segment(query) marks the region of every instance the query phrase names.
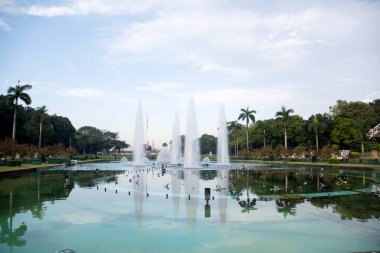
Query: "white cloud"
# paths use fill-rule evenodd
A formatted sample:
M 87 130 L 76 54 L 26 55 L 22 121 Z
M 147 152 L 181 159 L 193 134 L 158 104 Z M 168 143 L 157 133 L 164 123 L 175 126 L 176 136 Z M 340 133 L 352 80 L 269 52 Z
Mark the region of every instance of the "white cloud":
M 48 6 L 34 5 L 24 8 L 23 13 L 34 16 L 43 16 L 47 17 L 64 16 L 82 15 L 97 14 L 116 14 L 120 13 L 123 9 L 124 5 L 116 5 L 115 1 L 107 1 L 107 2 L 95 0 L 74 0 L 69 5 L 53 6 Z
M 174 0 L 161 1 L 159 0 L 126 0 L 122 1 L 116 0 L 110 0 L 106 1 L 100 0 L 72 0 L 65 5 L 48 6 L 46 5 L 33 5 L 22 8 L 20 11 L 28 15 L 37 16 L 53 17 L 58 16 L 78 16 L 96 14 L 116 15 L 127 14 L 135 15 L 148 12 L 154 12 L 159 9 L 172 10 L 183 6 L 191 7 L 199 5 L 203 1 L 194 1 L 187 3 L 180 3 Z
M 346 43 L 348 37 L 360 36 L 360 20 L 349 11 L 336 12 L 325 9 L 310 7 L 296 12 L 273 14 L 267 15 L 254 10 L 246 10 L 234 8 L 229 9 L 219 6 L 215 8 L 195 10 L 180 10 L 176 12 L 164 12 L 146 19 L 128 24 L 122 32 L 114 36 L 108 46 L 109 57 L 130 63 L 165 63 L 186 64 L 196 68 L 201 72 L 205 72 L 248 80 L 261 77 L 268 78 L 274 73 L 280 74 L 284 72 L 295 71 L 308 67 L 305 62 L 309 63 L 315 68 L 327 68 L 335 54 L 328 54 L 334 50 L 338 52 L 342 51 L 341 43 Z M 347 50 L 358 50 L 358 45 L 349 43 Z
M 11 27 L 1 18 L 0 19 L 0 30 L 11 31 Z
M 243 88 L 236 87 L 232 88 L 228 88 L 208 90 L 201 91 L 194 94 L 195 100 L 201 103 L 216 103 L 218 104 L 223 102 L 227 104 L 253 104 L 265 106 L 269 106 L 273 104 L 273 101 L 276 101 L 276 104 L 283 104 L 293 98 L 291 90 L 281 87 L 276 88 L 272 87 L 250 88 Z
M 63 96 L 75 97 L 84 98 L 96 98 L 103 97 L 105 94 L 106 93 L 102 90 L 90 88 L 72 88 L 70 89 L 63 89 L 59 91 L 59 94 Z

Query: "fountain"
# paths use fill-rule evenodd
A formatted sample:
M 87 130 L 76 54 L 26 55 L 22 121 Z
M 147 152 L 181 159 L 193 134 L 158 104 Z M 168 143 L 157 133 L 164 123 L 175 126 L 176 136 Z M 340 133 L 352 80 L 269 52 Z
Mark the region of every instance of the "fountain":
M 228 142 L 228 136 L 225 117 L 225 111 L 223 103 L 220 108 L 220 113 L 218 130 L 218 134 L 217 155 L 217 163 L 221 164 L 222 165 L 230 165 L 229 161 Z
M 120 159 L 120 163 L 128 163 L 129 162 L 127 158 L 126 157 L 123 157 Z
M 156 162 L 160 164 L 169 164 L 171 161 L 171 153 L 167 145 L 163 145 L 157 156 Z
M 144 133 L 143 122 L 141 104 L 141 100 L 137 111 L 135 129 L 133 147 L 133 164 L 136 165 L 144 165 L 146 160 L 145 157 Z
M 185 142 L 185 150 L 184 167 L 187 168 L 197 168 L 199 167 L 200 159 L 200 151 L 198 135 L 197 130 L 197 125 L 194 101 L 195 100 L 191 99 L 188 110 L 187 119 L 186 137 Z
M 176 112 L 173 126 L 173 133 L 171 147 L 171 156 L 170 160 L 171 164 L 177 164 L 181 163 L 183 159 L 182 156 L 182 147 L 179 123 L 179 119 L 178 112 Z

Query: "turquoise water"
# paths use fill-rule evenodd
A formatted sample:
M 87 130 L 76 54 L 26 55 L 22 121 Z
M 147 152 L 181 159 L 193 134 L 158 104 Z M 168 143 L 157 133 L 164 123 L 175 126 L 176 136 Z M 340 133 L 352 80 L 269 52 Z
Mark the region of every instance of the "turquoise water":
M 240 164 L 229 167 L 212 167 L 208 170 L 169 168 L 164 171 L 147 167 L 134 168 L 122 163 L 96 163 L 76 166 L 5 178 L 0 178 L 0 252 L 29 252 L 48 253 L 67 248 L 80 252 L 305 252 L 359 252 L 380 250 L 380 198 L 371 193 L 372 188 L 379 183 L 380 173 L 375 171 L 365 171 L 293 167 L 280 168 L 261 165 L 244 165 L 248 169 L 240 170 Z M 211 188 L 209 206 L 205 200 L 205 188 Z

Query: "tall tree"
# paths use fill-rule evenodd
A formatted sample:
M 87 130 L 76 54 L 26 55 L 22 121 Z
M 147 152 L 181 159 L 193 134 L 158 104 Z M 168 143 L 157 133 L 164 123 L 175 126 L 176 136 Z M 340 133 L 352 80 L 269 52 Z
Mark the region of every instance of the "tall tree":
M 252 121 L 253 124 L 255 122 L 255 118 L 253 114 L 257 112 L 254 110 L 249 110 L 249 107 L 245 108 L 247 109 L 241 109 L 241 113 L 238 118 L 238 120 L 246 121 L 246 130 L 247 148 L 247 152 L 249 152 L 249 133 L 248 135 L 249 129 L 249 121 Z
M 213 154 L 216 154 L 217 150 L 217 139 L 215 136 L 206 134 L 203 134 L 200 138 L 199 142 L 200 144 L 200 151 L 202 155 L 209 154 L 210 150 Z
M 319 151 L 319 142 L 318 138 L 319 130 L 322 131 L 324 130 L 320 128 L 323 128 L 323 122 L 321 122 L 319 121 L 316 115 L 313 115 L 311 121 L 308 126 L 309 131 L 313 131 L 315 135 L 316 151 Z
M 37 112 L 38 113 L 40 117 L 39 134 L 39 145 L 38 147 L 40 152 L 41 148 L 42 138 L 42 125 L 44 117 L 47 111 L 47 107 L 44 105 L 40 107 L 38 107 L 36 108 Z
M 332 133 L 332 138 L 336 143 L 343 144 L 347 145 L 352 148 L 352 144 L 356 143 L 360 143 L 360 147 L 363 157 L 364 155 L 364 142 L 367 134 L 370 128 L 375 126 L 376 114 L 375 110 L 371 106 L 366 103 L 360 102 L 351 102 L 344 104 L 340 105 L 337 100 L 338 105 L 336 107 L 338 108 L 337 113 L 333 114 L 334 123 L 334 127 Z
M 232 122 L 227 122 L 227 129 L 229 133 L 230 134 L 231 134 L 233 138 L 231 138 L 234 142 L 234 151 L 236 157 L 238 153 L 238 140 L 237 135 L 239 131 L 240 129 L 241 131 L 242 125 L 237 121 L 230 121 Z
M 289 121 L 291 112 L 292 113 L 294 113 L 294 110 L 292 109 L 286 109 L 283 105 L 280 112 L 279 110 L 275 115 L 276 119 L 278 119 L 282 121 L 284 130 L 284 136 L 285 148 L 287 148 L 287 128 Z
M 18 81 L 18 84 L 14 87 L 9 87 L 7 91 L 9 95 L 14 102 L 14 110 L 13 125 L 12 136 L 12 140 L 15 141 L 16 133 L 16 123 L 17 113 L 18 101 L 19 99 L 28 105 L 31 104 L 32 101 L 30 97 L 26 92 L 24 91 L 29 90 L 33 87 L 29 84 L 20 85 L 20 81 Z
M 329 121 L 328 114 L 323 114 L 325 115 L 320 114 L 316 114 L 311 116 L 310 116 L 308 120 L 305 122 L 310 133 L 312 132 L 315 138 L 315 142 L 316 150 L 319 151 L 319 145 L 321 141 L 320 139 L 322 136 L 322 144 L 323 142 L 323 133 L 325 133 L 326 129 L 328 126 Z

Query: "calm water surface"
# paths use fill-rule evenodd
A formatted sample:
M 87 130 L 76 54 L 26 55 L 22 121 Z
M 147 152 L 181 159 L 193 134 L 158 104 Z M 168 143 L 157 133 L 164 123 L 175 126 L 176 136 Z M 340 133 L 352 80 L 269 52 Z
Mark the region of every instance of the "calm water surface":
M 364 252 L 380 250 L 380 198 L 371 193 L 372 189 L 379 184 L 380 172 L 305 167 L 275 167 L 260 165 L 246 165 L 243 171 L 240 164 L 224 167 L 212 166 L 208 169 L 192 169 L 168 168 L 164 171 L 150 167 L 134 167 L 121 163 L 96 163 L 63 168 L 18 176 L 0 178 L 0 252 L 25 252 L 52 253 L 65 248 L 74 249 L 77 253 L 88 252 L 221 252 Z M 211 188 L 209 204 L 205 200 L 205 188 Z

